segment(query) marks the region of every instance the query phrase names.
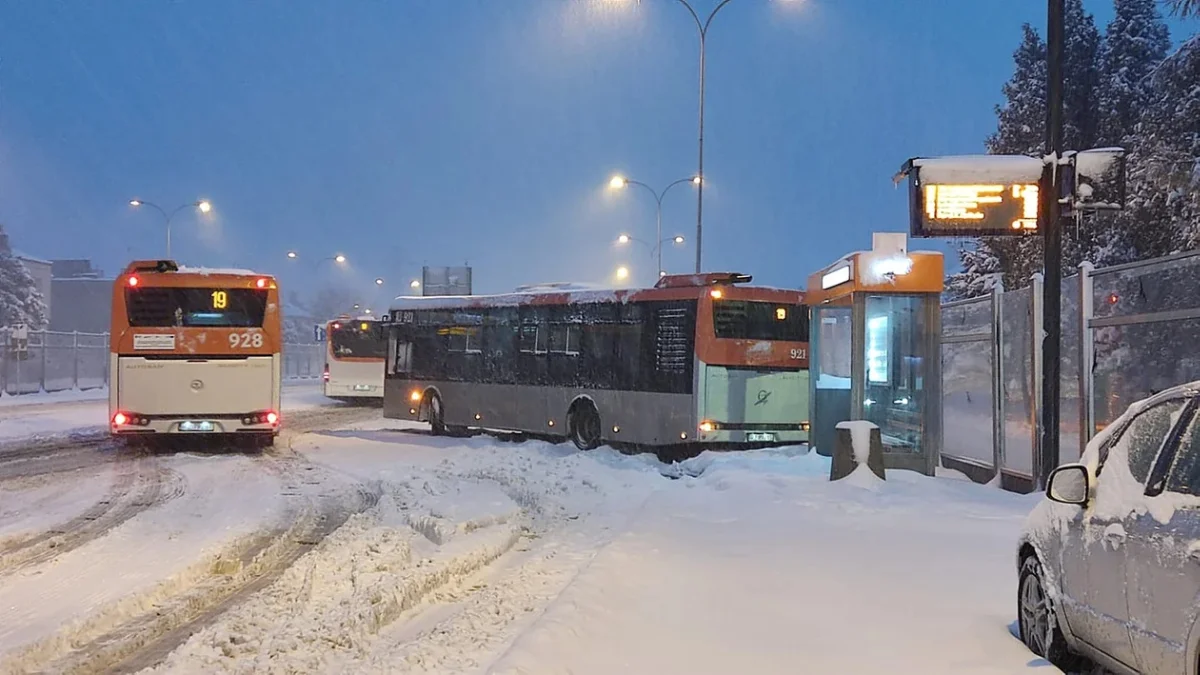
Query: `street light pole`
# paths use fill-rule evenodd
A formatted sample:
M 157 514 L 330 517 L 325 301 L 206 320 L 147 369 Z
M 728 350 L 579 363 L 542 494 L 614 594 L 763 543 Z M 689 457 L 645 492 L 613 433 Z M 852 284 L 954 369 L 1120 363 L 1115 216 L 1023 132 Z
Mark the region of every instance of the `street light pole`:
M 628 184 L 638 185 L 650 192 L 656 203 L 656 228 L 657 270 L 660 275 L 663 271 L 662 262 L 662 244 L 664 240 L 662 236 L 662 204 L 665 197 L 671 188 L 677 185 L 689 182 L 701 186 L 703 181 L 697 176 L 679 179 L 667 185 L 661 192 L 657 192 L 647 184 L 636 180 L 627 179 L 617 175 L 610 182 L 610 187 L 621 188 Z
M 161 207 L 154 203 L 134 198 L 130 200 L 129 204 L 135 208 L 139 208 L 143 206 L 148 206 L 158 211 L 163 217 L 165 221 L 166 247 L 166 258 L 171 259 L 171 220 L 181 211 L 190 207 L 194 207 L 198 209 L 203 213 L 208 213 L 211 209 L 211 205 L 207 200 L 202 200 L 181 205 L 169 214 Z
M 708 29 L 713 19 L 720 10 L 732 0 L 723 0 L 717 5 L 703 22 L 687 0 L 678 0 L 688 11 L 694 20 L 698 29 L 700 46 L 699 53 L 699 91 L 698 138 L 698 164 L 697 221 L 695 273 L 699 274 L 701 270 L 702 252 L 702 199 L 704 180 L 703 164 L 704 152 L 704 118 L 705 96 L 706 52 L 706 39 Z

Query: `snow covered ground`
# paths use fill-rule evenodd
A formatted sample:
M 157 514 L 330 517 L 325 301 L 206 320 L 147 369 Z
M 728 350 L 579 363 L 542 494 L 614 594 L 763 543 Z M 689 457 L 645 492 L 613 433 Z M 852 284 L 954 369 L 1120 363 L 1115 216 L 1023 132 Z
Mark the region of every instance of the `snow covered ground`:
M 860 472 L 839 483 L 828 483 L 828 460 L 796 448 L 706 455 L 670 468 L 647 456 L 625 456 L 605 448 L 583 454 L 566 445 L 430 437 L 403 423 L 379 420 L 295 437 L 273 457 L 162 455 L 153 458 L 162 488 L 123 521 L 74 541 L 68 532 L 60 555 L 25 546 L 9 564 L 4 540 L 21 542 L 103 497 L 120 475 L 76 476 L 69 495 L 46 478 L 0 494 L 0 651 L 0 672 L 34 669 L 55 672 L 88 663 L 87 673 L 110 667 L 164 673 L 438 672 L 562 673 L 1053 673 L 1011 634 L 1015 602 L 1014 541 L 1035 499 L 951 478 L 890 471 L 886 484 Z M 327 531 L 305 525 L 317 513 L 341 513 Z M 339 499 L 340 511 L 321 505 Z
M 16 440 L 103 433 L 107 427 L 107 388 L 82 391 L 59 392 L 0 397 L 0 444 Z M 283 411 L 303 410 L 336 403 L 321 394 L 321 385 L 319 381 L 286 382 L 283 391 Z

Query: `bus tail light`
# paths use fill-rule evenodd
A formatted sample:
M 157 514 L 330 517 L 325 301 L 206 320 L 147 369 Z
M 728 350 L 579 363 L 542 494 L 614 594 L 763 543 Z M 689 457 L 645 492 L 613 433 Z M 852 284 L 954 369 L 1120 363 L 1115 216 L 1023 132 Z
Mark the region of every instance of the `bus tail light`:
M 113 426 L 147 426 L 150 422 L 149 418 L 135 413 L 118 412 L 113 415 L 111 422 Z
M 324 370 L 322 376 L 323 382 L 328 383 L 330 380 L 330 374 L 329 365 L 327 362 L 324 366 Z
M 113 417 L 112 422 L 114 426 L 121 426 L 125 425 L 129 423 L 129 418 L 126 414 L 121 412 L 117 412 Z
M 247 415 L 241 419 L 243 423 L 248 426 L 262 424 L 276 425 L 279 421 L 280 417 L 277 412 L 268 410 Z
M 130 276 L 128 279 L 128 285 L 131 287 L 135 287 L 139 284 L 139 280 L 137 276 Z
M 265 278 L 259 278 L 256 282 L 256 288 L 262 289 L 266 287 L 267 281 Z

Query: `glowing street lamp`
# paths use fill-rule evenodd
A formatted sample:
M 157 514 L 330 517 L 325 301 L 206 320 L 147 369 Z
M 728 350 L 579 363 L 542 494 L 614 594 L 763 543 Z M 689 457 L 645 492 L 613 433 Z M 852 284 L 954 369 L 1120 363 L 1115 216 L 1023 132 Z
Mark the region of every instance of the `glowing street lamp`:
M 335 256 L 334 255 L 333 260 L 338 263 L 341 264 L 346 262 L 346 256 L 342 255 L 343 254 L 339 254 Z
M 675 186 L 684 183 L 691 183 L 698 186 L 701 182 L 699 176 L 684 178 L 675 181 L 666 186 L 661 192 L 657 192 L 647 184 L 636 180 L 631 180 L 617 174 L 610 180 L 609 185 L 611 189 L 622 189 L 631 184 L 643 187 L 652 194 L 656 202 L 656 224 L 657 234 L 656 239 L 659 243 L 652 249 L 652 253 L 657 252 L 657 269 L 662 270 L 662 245 L 664 241 L 662 235 L 662 206 L 663 200 L 670 189 Z M 633 238 L 626 234 L 618 236 L 618 244 L 626 244 Z M 673 239 L 675 244 L 683 244 L 683 237 L 678 236 Z
M 374 283 L 378 286 L 382 286 L 384 283 L 384 279 L 380 278 L 375 278 Z
M 629 270 L 626 266 L 621 266 L 616 269 L 616 278 L 619 280 L 626 280 L 629 276 Z
M 288 251 L 286 255 L 288 259 L 294 259 L 298 257 L 298 254 L 294 251 Z
M 421 282 L 418 280 L 414 279 L 410 282 L 409 286 L 413 289 L 417 289 L 421 287 Z
M 133 198 L 128 202 L 131 207 L 138 208 L 145 206 L 153 209 L 159 212 L 163 217 L 165 221 L 166 243 L 166 256 L 169 260 L 171 256 L 171 223 L 174 217 L 181 211 L 190 207 L 195 208 L 202 214 L 207 214 L 212 210 L 212 206 L 210 202 L 206 200 L 200 200 L 193 202 L 183 204 L 168 214 L 163 208 L 152 202 L 145 201 L 138 198 Z

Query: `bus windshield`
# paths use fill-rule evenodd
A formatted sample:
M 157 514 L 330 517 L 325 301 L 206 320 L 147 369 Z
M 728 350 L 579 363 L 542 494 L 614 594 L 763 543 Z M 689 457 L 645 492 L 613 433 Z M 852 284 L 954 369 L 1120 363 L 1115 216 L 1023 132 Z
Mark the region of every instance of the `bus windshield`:
M 132 327 L 218 327 L 241 328 L 262 327 L 267 303 L 267 290 L 237 288 L 145 287 L 126 289 L 126 303 L 128 323 Z
M 381 326 L 377 322 L 365 321 L 348 321 L 343 323 L 335 324 L 329 331 L 329 338 L 331 352 L 335 358 L 360 358 L 385 359 L 387 349 Z
M 806 306 L 756 301 L 722 300 L 713 303 L 714 329 L 716 338 L 776 341 L 807 342 L 809 338 L 808 314 Z

